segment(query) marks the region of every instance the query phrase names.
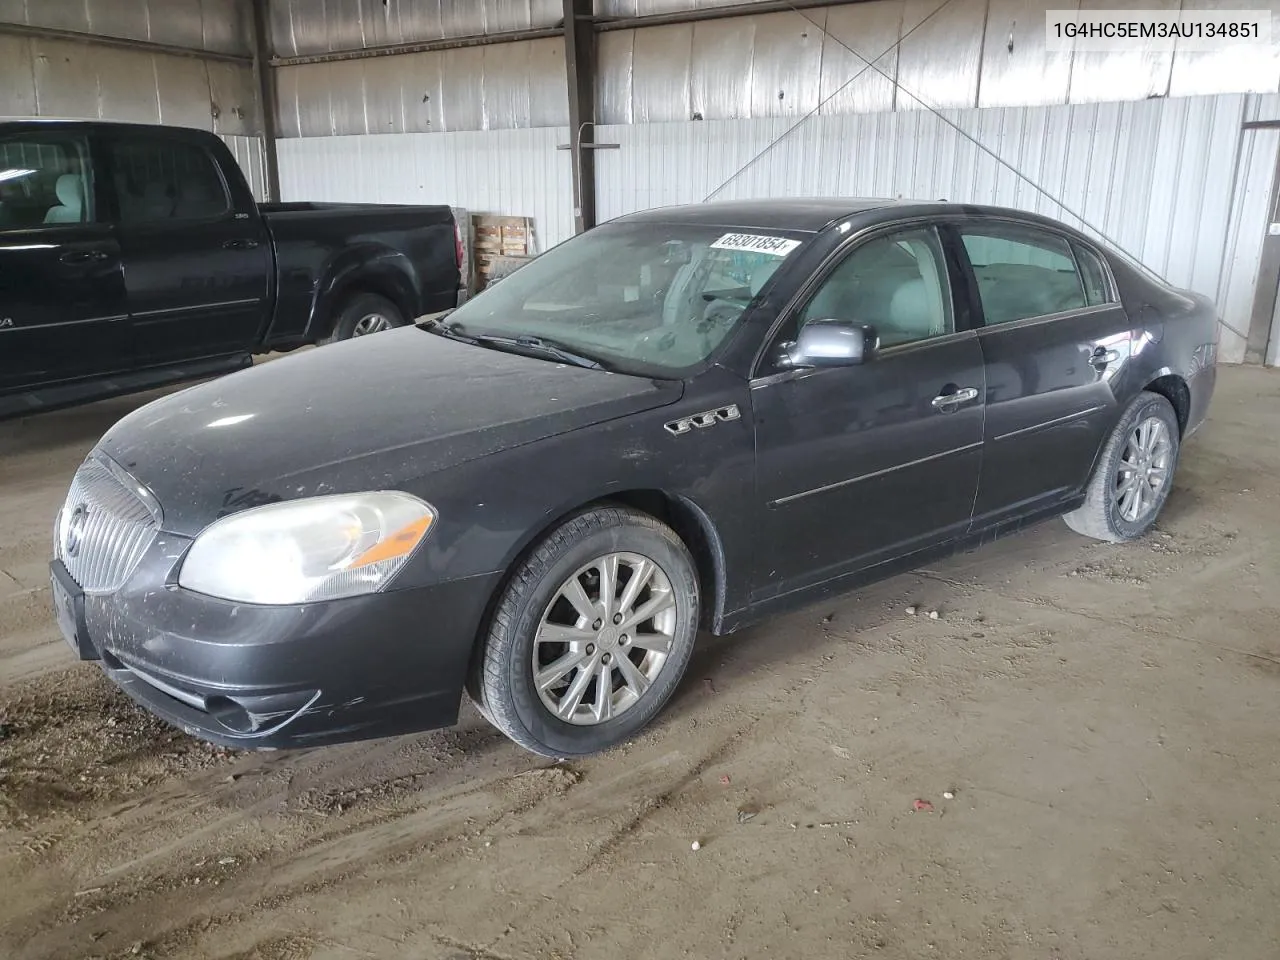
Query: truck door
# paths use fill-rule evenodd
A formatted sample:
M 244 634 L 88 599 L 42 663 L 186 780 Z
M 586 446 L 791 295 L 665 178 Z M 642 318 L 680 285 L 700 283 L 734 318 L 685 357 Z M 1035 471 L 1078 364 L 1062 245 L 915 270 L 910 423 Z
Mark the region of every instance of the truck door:
M 255 345 L 268 308 L 269 241 L 251 199 L 230 187 L 205 139 L 199 135 L 170 132 L 141 134 L 129 131 L 108 135 L 109 169 L 118 205 L 118 224 L 133 337 L 139 365 L 146 366 L 249 351 Z
M 120 248 L 111 226 L 100 215 L 101 205 L 87 138 L 54 128 L 0 137 L 0 394 L 121 370 L 131 365 L 129 330 Z

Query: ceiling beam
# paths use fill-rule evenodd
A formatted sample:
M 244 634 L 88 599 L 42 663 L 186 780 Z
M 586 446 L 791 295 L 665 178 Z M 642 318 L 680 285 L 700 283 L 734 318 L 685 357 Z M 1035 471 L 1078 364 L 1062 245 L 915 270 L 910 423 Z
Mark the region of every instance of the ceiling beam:
M 595 18 L 596 31 L 613 31 L 676 24 L 684 24 L 746 16 L 782 12 L 797 12 L 805 9 L 838 6 L 854 3 L 869 2 L 869 0 L 749 0 L 743 3 L 658 14 L 616 18 Z
M 52 40 L 156 54 L 246 65 L 253 64 L 254 57 L 152 41 L 90 34 L 84 32 L 0 21 L 0 35 L 18 36 L 38 40 Z

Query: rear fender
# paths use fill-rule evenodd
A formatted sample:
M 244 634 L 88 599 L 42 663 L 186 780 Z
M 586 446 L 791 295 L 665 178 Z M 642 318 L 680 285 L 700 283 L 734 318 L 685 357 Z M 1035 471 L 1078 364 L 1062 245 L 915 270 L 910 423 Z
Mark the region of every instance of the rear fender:
M 314 342 L 332 335 L 338 314 L 347 300 L 357 293 L 374 293 L 391 299 L 406 320 L 418 315 L 417 272 L 408 257 L 391 248 L 375 244 L 362 244 L 344 249 L 327 264 L 320 276 L 312 302 L 307 330 L 307 339 Z

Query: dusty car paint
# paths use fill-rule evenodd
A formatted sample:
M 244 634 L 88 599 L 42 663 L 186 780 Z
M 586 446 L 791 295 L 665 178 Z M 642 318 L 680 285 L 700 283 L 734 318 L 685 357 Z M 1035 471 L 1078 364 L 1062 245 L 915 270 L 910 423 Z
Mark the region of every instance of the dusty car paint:
M 708 363 L 677 381 L 589 370 L 457 343 L 416 327 L 345 343 L 224 378 L 148 405 L 111 428 L 94 452 L 123 466 L 163 504 L 163 532 L 119 594 L 70 599 L 82 607 L 78 648 L 151 709 L 208 739 L 244 745 L 291 746 L 445 725 L 456 719 L 463 678 L 503 575 L 558 519 L 592 502 L 617 500 L 658 513 L 682 535 L 699 561 L 705 627 L 720 634 L 1077 507 L 1098 452 L 1128 401 L 1153 382 L 1170 393 L 1186 434 L 1202 421 L 1213 388 L 1215 317 L 1208 301 L 1167 287 L 1102 249 L 1119 302 L 1059 316 L 984 328 L 981 303 L 951 231 L 966 221 L 1031 223 L 1098 250 L 1074 230 L 1030 214 L 963 206 L 822 200 L 717 204 L 635 214 L 624 222 L 698 222 L 749 234 L 778 230 L 800 242 Z M 282 607 L 233 604 L 177 588 L 176 573 L 191 538 L 220 516 L 270 500 L 379 489 L 404 490 L 432 503 L 440 517 L 430 536 L 386 592 L 351 599 Z M 895 348 L 858 367 L 779 370 L 766 347 L 784 330 L 816 276 L 878 227 L 907 222 L 936 224 L 946 239 L 957 331 L 941 339 Z M 228 729 L 206 705 L 224 696 L 250 701 L 263 724 L 249 734 Z M 973 386 L 977 402 L 953 411 L 928 406 L 936 390 Z

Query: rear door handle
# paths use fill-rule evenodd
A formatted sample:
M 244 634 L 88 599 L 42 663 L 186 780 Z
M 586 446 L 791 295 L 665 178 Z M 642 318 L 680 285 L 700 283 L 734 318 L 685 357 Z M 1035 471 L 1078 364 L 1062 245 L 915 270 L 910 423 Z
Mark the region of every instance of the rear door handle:
M 222 244 L 223 248 L 228 250 L 239 249 L 256 249 L 259 245 L 259 241 L 250 239 L 232 239 L 226 241 Z
M 1104 367 L 1119 360 L 1121 355 L 1119 351 L 1107 349 L 1103 347 L 1099 347 L 1093 353 L 1089 362 L 1096 367 Z
M 937 396 L 931 401 L 931 405 L 936 409 L 942 412 L 952 412 L 962 404 L 973 401 L 979 396 L 979 392 L 976 388 L 966 387 L 957 390 L 951 393 L 941 394 Z

